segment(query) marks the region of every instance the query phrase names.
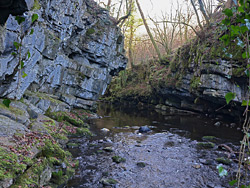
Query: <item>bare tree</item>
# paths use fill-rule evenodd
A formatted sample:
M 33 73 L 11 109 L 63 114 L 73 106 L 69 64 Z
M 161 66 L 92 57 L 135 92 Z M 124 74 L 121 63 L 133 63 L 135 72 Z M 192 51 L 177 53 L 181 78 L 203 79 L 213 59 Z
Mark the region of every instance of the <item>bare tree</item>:
M 153 45 L 155 50 L 157 54 L 159 59 L 162 59 L 162 57 L 159 49 L 157 45 L 151 32 L 146 20 L 143 12 L 140 5 L 138 0 L 136 0 L 136 3 L 142 19 L 147 32 Z

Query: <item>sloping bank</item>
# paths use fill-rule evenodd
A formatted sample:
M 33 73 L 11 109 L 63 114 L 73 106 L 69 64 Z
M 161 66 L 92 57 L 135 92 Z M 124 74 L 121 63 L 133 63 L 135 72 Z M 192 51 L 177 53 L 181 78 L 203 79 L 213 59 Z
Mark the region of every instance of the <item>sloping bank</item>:
M 198 37 L 189 42 L 178 49 L 170 56 L 166 57 L 160 62 L 156 60 L 152 60 L 146 63 L 136 66 L 131 70 L 121 72 L 119 76 L 112 80 L 112 83 L 106 93 L 106 99 L 116 101 L 132 101 L 136 103 L 152 104 L 162 111 L 170 108 L 168 107 L 174 107 L 179 109 L 193 111 L 206 114 L 212 117 L 219 115 L 227 115 L 239 120 L 241 119 L 245 108 L 241 106 L 243 100 L 248 100 L 247 92 L 248 84 L 246 72 L 247 68 L 247 60 L 242 58 L 243 48 L 237 45 L 237 40 L 235 43 L 231 43 L 229 48 L 226 53 L 224 44 L 219 38 L 225 31 L 221 30 L 221 27 L 216 25 L 206 29 L 206 31 L 200 38 Z M 236 93 L 236 97 L 228 104 L 226 103 L 225 96 L 228 92 Z
M 89 117 L 95 117 L 92 113 L 83 111 L 79 109 L 94 110 L 96 101 L 103 92 L 104 93 L 113 76 L 126 67 L 127 60 L 124 55 L 123 37 L 113 18 L 108 15 L 108 11 L 100 7 L 92 0 L 79 1 L 75 0 L 53 0 L 49 2 L 42 0 L 26 0 L 6 1 L 0 3 L 0 99 L 0 187 L 56 187 L 65 182 L 73 173 L 78 161 L 73 161 L 70 154 L 62 149 L 68 142 L 68 135 L 78 136 L 91 135 L 88 129 L 88 125 L 83 122 Z M 15 19 L 15 15 L 22 15 L 25 20 L 20 26 Z M 11 99 L 10 108 L 3 104 L 4 99 Z M 32 24 L 31 19 L 33 14 L 38 14 L 38 20 Z M 17 50 L 14 42 L 21 43 L 21 50 Z M 18 78 L 21 66 L 21 79 Z M 23 62 L 20 67 L 20 59 Z

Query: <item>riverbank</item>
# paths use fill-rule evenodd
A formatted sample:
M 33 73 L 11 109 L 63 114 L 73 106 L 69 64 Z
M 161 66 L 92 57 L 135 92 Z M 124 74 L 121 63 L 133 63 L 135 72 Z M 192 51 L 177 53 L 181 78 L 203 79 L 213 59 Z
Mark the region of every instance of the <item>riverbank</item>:
M 85 123 L 88 118 L 97 117 L 93 113 L 82 110 L 68 109 L 68 105 L 56 99 L 55 96 L 38 93 L 32 93 L 32 95 L 27 95 L 19 101 L 11 101 L 10 106 L 6 107 L 1 99 L 0 102 L 0 175 L 0 187 L 3 188 L 13 187 L 11 188 L 40 187 L 57 187 L 67 182 L 70 177 L 74 174 L 75 170 L 78 166 L 78 161 L 73 159 L 71 154 L 66 148 L 73 143 L 68 143 L 70 137 L 79 137 L 92 136 L 87 123 Z M 26 99 L 40 99 L 38 100 L 28 100 Z

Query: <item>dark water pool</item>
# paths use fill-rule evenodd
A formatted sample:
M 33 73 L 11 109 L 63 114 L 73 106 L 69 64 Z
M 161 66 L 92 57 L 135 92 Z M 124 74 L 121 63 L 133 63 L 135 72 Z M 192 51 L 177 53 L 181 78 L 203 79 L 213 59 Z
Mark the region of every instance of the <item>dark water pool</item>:
M 228 187 L 228 178 L 219 177 L 216 166 L 220 163 L 216 162 L 216 158 L 223 157 L 227 158 L 227 152 L 218 149 L 218 145 L 223 143 L 235 149 L 241 140 L 242 134 L 237 125 L 222 117 L 215 117 L 212 119 L 202 115 L 183 112 L 178 112 L 171 108 L 168 112 L 158 111 L 150 107 L 137 109 L 133 106 L 123 105 L 110 105 L 102 103 L 99 104 L 98 115 L 103 117 L 100 119 L 91 120 L 91 131 L 97 135 L 89 139 L 83 138 L 78 138 L 71 140 L 80 144 L 79 147 L 69 149 L 77 159 L 79 159 L 80 165 L 76 174 L 66 187 L 81 187 L 96 188 L 100 187 L 139 188 L 187 188 L 191 187 L 198 188 L 213 187 L 215 188 Z M 197 148 L 197 142 L 202 141 L 202 136 L 213 136 L 217 137 L 215 147 L 210 149 L 203 149 Z M 138 127 L 147 125 L 152 127 L 152 132 L 145 134 L 138 134 Z M 233 174 L 233 170 L 237 164 L 233 162 L 229 165 L 224 165 L 224 168 Z M 118 164 L 111 159 L 115 156 L 119 156 L 127 160 Z M 117 181 L 117 183 L 108 185 L 105 181 L 111 178 Z M 109 129 L 110 131 L 102 131 L 103 128 Z M 107 152 L 107 147 L 112 150 Z

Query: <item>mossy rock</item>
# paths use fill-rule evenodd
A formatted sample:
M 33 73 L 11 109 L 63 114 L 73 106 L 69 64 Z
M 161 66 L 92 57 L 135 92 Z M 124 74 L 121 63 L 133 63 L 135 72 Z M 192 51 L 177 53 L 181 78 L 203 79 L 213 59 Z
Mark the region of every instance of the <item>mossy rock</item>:
M 79 144 L 75 143 L 69 143 L 68 142 L 67 147 L 71 148 L 75 148 L 79 147 Z
M 19 174 L 21 174 L 27 168 L 27 164 L 28 163 L 29 165 L 33 163 L 29 160 L 27 161 L 22 163 L 18 162 L 21 160 L 19 158 L 23 156 L 19 156 L 12 152 L 9 152 L 1 147 L 0 148 L 0 181 L 5 179 L 9 179 L 14 178 Z
M 14 185 L 11 186 L 11 188 L 28 187 L 39 187 L 41 184 L 41 177 L 47 169 L 48 173 L 50 173 L 50 169 L 48 160 L 45 158 L 41 158 L 38 160 L 23 174 L 18 177 L 15 182 Z M 50 179 L 50 175 L 47 176 L 49 177 L 44 177 L 48 180 Z
M 34 4 L 32 8 L 32 10 L 39 10 L 41 8 L 41 4 L 40 6 L 39 0 L 34 0 Z
M 88 136 L 93 136 L 93 133 L 87 128 L 77 128 L 76 131 L 76 135 L 80 135 L 81 137 L 81 135 Z
M 229 165 L 233 162 L 229 159 L 227 159 L 223 157 L 219 157 L 221 158 L 216 158 L 216 160 L 219 164 L 220 163 L 227 165 Z
M 211 142 L 200 142 L 198 143 L 197 144 L 198 148 L 209 149 L 210 148 L 214 148 L 215 146 L 215 144 Z
M 60 159 L 64 160 L 66 155 L 64 150 L 56 143 L 52 143 L 52 141 L 48 140 L 46 142 L 45 140 L 45 145 L 42 149 L 42 156 L 49 158 L 50 157 L 56 157 Z
M 89 28 L 86 32 L 87 37 L 89 35 L 91 35 L 95 33 L 95 29 L 91 28 Z
M 117 163 L 121 163 L 126 161 L 126 159 L 119 156 L 113 156 L 112 158 L 113 162 Z
M 217 140 L 218 139 L 214 136 L 203 136 L 202 139 L 203 141 L 216 142 Z
M 99 181 L 105 186 L 110 186 L 114 185 L 118 183 L 118 181 L 112 178 L 103 178 Z

